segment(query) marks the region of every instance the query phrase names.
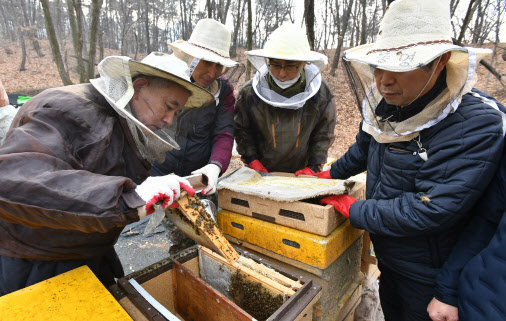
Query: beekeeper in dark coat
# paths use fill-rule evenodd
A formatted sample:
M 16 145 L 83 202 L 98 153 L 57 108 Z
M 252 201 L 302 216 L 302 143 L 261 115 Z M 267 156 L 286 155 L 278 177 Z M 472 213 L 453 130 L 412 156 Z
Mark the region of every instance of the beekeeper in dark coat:
M 160 202 L 162 207 L 175 206 L 173 202 L 184 188 L 190 195 L 194 192 L 187 180 L 174 175 L 147 178 L 153 161 L 164 158 L 166 151 L 179 146 L 163 130 L 183 107 L 199 107 L 215 99 L 207 91 L 191 83 L 188 66 L 176 58 L 162 53 L 152 53 L 140 62 L 124 57 L 107 57 L 97 66 L 101 77 L 91 83 L 46 90 L 23 105 L 17 114 L 0 150 L 0 175 L 2 182 L 0 193 L 0 295 L 4 295 L 86 264 L 106 287 L 115 283 L 114 279 L 123 276 L 123 269 L 113 247 L 123 227 L 153 212 L 152 204 Z
M 495 101 L 472 88 L 476 81 L 475 69 L 478 63 L 489 51 L 453 45 L 451 37 L 450 6 L 447 0 L 398 0 L 391 3 L 383 18 L 376 43 L 356 47 L 345 51 L 343 58 L 363 116 L 356 141 L 343 156 L 333 164 L 329 172 L 316 173 L 321 177 L 343 179 L 367 170 L 366 200 L 356 200 L 347 195 L 331 196 L 324 200 L 350 219 L 352 226 L 369 231 L 381 271 L 380 282 L 380 300 L 386 320 L 430 320 L 426 307 L 433 297 L 436 276 L 451 252 L 470 215 L 471 210 L 492 179 L 501 156 L 503 143 L 503 119 Z
M 270 172 L 275 171 L 292 173 L 301 170 L 319 171 L 327 161 L 327 153 L 334 140 L 334 133 L 336 110 L 332 95 L 323 80 L 320 72 L 327 62 L 327 57 L 310 49 L 305 31 L 291 23 L 285 23 L 270 35 L 263 49 L 246 51 L 248 58 L 258 71 L 252 80 L 244 85 L 239 94 L 236 105 L 236 112 L 234 120 L 237 150 L 245 164 L 257 171 Z
M 202 19 L 196 24 L 189 41 L 179 40 L 169 44 L 176 57 L 182 60 L 189 66 L 192 82 L 206 89 L 215 96 L 215 100 L 210 104 L 199 109 L 185 108 L 176 118 L 174 124 L 170 126 L 181 149 L 167 152 L 164 162 L 155 162 L 152 171 L 153 175 L 166 175 L 172 173 L 183 176 L 194 174 L 202 174 L 206 176 L 208 184 L 201 192 L 206 195 L 215 193 L 219 176 L 227 170 L 231 158 L 234 141 L 234 125 L 233 121 L 235 104 L 234 88 L 226 78 L 222 76 L 223 72 L 240 67 L 238 63 L 230 59 L 229 54 L 231 35 L 231 30 L 224 25 L 212 19 Z

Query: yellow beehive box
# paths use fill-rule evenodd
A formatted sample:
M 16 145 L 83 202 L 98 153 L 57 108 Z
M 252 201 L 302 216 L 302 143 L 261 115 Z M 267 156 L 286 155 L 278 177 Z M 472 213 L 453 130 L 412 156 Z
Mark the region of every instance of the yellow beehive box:
M 4 321 L 35 320 L 69 321 L 73 320 L 100 321 L 110 320 L 119 321 L 133 320 L 128 314 L 86 265 L 9 294 L 4 296 L 0 297 L 0 320 Z
M 242 242 L 246 242 L 263 248 L 273 252 L 320 269 L 325 269 L 345 251 L 363 232 L 352 227 L 348 220 L 335 229 L 329 236 L 322 236 L 275 224 L 225 210 L 222 210 L 217 213 L 218 225 L 223 233 L 233 237 L 231 239 L 235 238 Z

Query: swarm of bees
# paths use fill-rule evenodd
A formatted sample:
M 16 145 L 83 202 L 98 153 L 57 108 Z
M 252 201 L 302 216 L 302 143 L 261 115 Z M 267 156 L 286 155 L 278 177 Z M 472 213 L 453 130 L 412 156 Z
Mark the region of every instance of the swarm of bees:
M 283 296 L 279 294 L 274 294 L 263 287 L 260 283 L 251 281 L 247 279 L 238 270 L 231 276 L 230 285 L 228 293 L 231 299 L 239 306 L 257 320 L 262 321 L 266 320 L 280 308 L 283 303 Z
M 194 225 L 195 234 L 200 235 L 199 229 L 204 230 L 209 233 L 213 232 L 216 227 L 215 223 L 213 219 L 210 214 L 206 211 L 205 206 L 196 195 L 192 197 L 188 197 L 188 204 L 184 205 L 186 209 L 193 209 L 191 213 L 192 216 L 198 215 Z M 190 221 L 186 217 L 185 218 L 186 221 Z

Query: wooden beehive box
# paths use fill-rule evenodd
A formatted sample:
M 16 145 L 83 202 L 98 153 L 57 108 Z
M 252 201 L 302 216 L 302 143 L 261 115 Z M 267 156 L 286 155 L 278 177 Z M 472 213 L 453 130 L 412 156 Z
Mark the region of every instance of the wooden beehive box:
M 230 265 L 226 260 L 208 249 L 199 246 L 191 248 L 118 280 L 117 285 L 110 289 L 116 298 L 134 320 L 195 320 L 217 321 L 252 320 L 262 320 L 246 312 L 247 308 L 235 303 L 237 299 L 230 290 L 216 279 L 222 279 L 232 272 L 234 276 L 247 272 L 243 271 L 238 272 L 228 271 Z M 286 291 L 281 297 L 284 302 L 263 320 L 312 320 L 313 305 L 320 297 L 321 287 L 310 279 L 306 277 L 296 275 L 289 271 L 243 251 L 238 251 L 242 256 L 273 269 L 278 275 L 279 279 L 273 280 L 268 277 L 266 281 L 260 276 L 244 276 L 262 291 L 267 290 L 271 292 Z M 207 266 L 212 265 L 214 260 L 220 265 L 218 276 L 205 270 Z M 288 283 L 294 284 L 294 288 L 289 295 Z
M 240 214 L 250 216 L 257 219 L 290 227 L 299 230 L 323 236 L 327 236 L 331 233 L 347 219 L 336 211 L 332 205 L 322 205 L 318 204 L 319 198 L 290 202 L 284 202 L 276 201 L 233 191 L 226 189 L 220 189 L 218 192 L 218 203 L 221 208 Z M 348 181 L 351 181 L 349 194 L 358 199 L 365 199 L 365 175 L 361 176 L 356 175 Z M 294 176 L 293 174 L 281 173 L 273 173 L 282 176 Z M 299 179 L 304 179 L 302 174 Z

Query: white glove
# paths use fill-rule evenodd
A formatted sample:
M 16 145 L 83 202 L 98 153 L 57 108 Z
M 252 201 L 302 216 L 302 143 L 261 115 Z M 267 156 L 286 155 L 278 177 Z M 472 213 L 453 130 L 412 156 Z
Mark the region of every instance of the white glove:
M 219 175 L 221 171 L 220 167 L 214 164 L 209 164 L 197 170 L 192 172 L 192 174 L 201 174 L 206 176 L 208 181 L 207 187 L 202 190 L 201 194 L 206 195 L 215 193 L 216 189 L 216 187 Z
M 195 195 L 195 191 L 187 180 L 176 175 L 170 174 L 172 175 L 148 177 L 142 184 L 137 186 L 135 190 L 140 197 L 146 202 L 146 205 L 138 208 L 139 218 L 142 218 L 153 213 L 155 209 L 154 205 L 158 202 L 160 202 L 163 209 L 170 207 L 174 208 L 178 206 L 174 201 L 175 199 L 179 198 L 181 187 L 191 196 Z

